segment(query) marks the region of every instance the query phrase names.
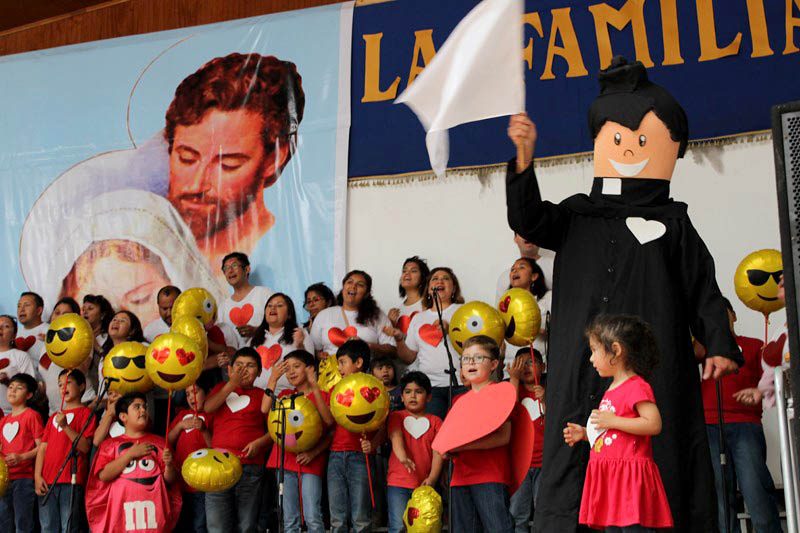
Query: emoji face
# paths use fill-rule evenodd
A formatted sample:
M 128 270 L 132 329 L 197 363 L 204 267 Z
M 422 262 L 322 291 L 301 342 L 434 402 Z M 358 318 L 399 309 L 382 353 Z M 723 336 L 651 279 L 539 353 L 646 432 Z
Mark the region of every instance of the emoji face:
M 148 488 L 152 487 L 162 474 L 161 468 L 154 454 L 148 454 L 143 457 L 130 460 L 120 475 L 120 479 L 140 484 Z M 118 455 L 122 455 L 127 449 L 133 446 L 134 442 L 122 442 L 118 448 Z
M 285 436 L 285 450 L 294 453 L 299 453 L 309 450 L 315 446 L 322 434 L 323 427 L 321 418 L 312 401 L 305 397 L 294 398 L 294 405 L 292 409 L 290 398 L 282 398 L 270 411 L 268 419 L 268 429 L 271 437 L 279 446 L 282 442 L 281 429 L 283 413 L 285 412 L 286 427 Z
M 631 130 L 619 123 L 608 121 L 602 126 L 595 139 L 594 146 L 594 176 L 614 178 L 647 178 L 667 180 L 671 179 L 678 156 L 680 143 L 671 139 L 670 131 L 652 110 L 643 117 L 637 130 Z
M 147 392 L 153 387 L 153 383 L 146 371 L 146 355 L 147 347 L 139 342 L 123 342 L 113 347 L 103 360 L 103 377 L 115 379 L 119 381 L 110 381 L 109 389 L 122 395 L 132 392 Z
M 172 312 L 173 324 L 176 318 L 186 315 L 191 316 L 199 320 L 204 325 L 209 325 L 214 319 L 216 315 L 217 307 L 216 301 L 211 293 L 205 289 L 201 288 L 190 288 L 180 294 L 173 304 Z
M 511 288 L 503 294 L 498 303 L 498 309 L 505 324 L 505 340 L 515 346 L 529 345 L 539 334 L 541 323 L 541 312 L 534 296 L 530 291 L 519 288 Z
M 227 450 L 206 448 L 195 451 L 184 460 L 181 470 L 182 477 L 189 486 L 201 492 L 215 492 L 227 490 L 238 482 L 242 474 L 242 466 L 237 456 Z
M 441 498 L 434 488 L 429 486 L 421 486 L 414 490 L 411 497 L 408 502 L 403 515 L 403 521 L 406 527 L 407 533 L 439 533 L 441 530 L 442 502 Z
M 783 270 L 781 253 L 777 250 L 771 249 L 765 249 L 751 253 L 744 258 L 737 268 L 734 275 L 734 283 L 736 294 L 745 305 L 749 308 L 767 315 L 784 307 L 784 303 L 778 297 L 778 286 Z
M 335 355 L 331 355 L 320 362 L 318 370 L 318 383 L 321 390 L 330 391 L 342 378 L 342 377 L 338 369 L 337 359 Z
M 385 388 L 381 382 L 373 376 L 365 373 L 357 372 L 341 379 L 331 392 L 330 405 L 332 413 L 337 423 L 349 431 L 360 434 L 377 430 L 381 425 L 388 414 L 389 408 L 389 398 Z
M 459 355 L 463 353 L 463 343 L 472 336 L 485 335 L 495 340 L 500 345 L 504 338 L 506 327 L 499 312 L 487 304 L 479 301 L 473 301 L 463 305 L 454 313 L 450 322 L 449 333 L 452 343 Z
M 67 313 L 56 318 L 50 325 L 45 338 L 46 351 L 52 362 L 63 368 L 73 369 L 81 365 L 91 353 L 94 342 L 94 335 L 91 327 L 86 319 L 76 313 Z
M 202 322 L 193 316 L 186 315 L 176 316 L 169 331 L 181 334 L 193 340 L 198 345 L 204 361 L 207 356 L 208 344 L 207 334 Z
M 176 333 L 168 333 L 158 336 L 148 348 L 146 354 L 146 371 L 152 381 L 158 386 L 171 391 L 184 389 L 193 384 L 201 372 L 204 362 L 200 354 L 200 349 L 195 342 L 183 335 Z

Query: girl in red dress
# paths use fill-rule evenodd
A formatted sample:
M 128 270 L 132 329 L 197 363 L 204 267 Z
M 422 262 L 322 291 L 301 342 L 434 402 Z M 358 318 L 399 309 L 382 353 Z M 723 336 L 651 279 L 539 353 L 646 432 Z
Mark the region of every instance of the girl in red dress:
M 620 315 L 601 315 L 594 320 L 587 330 L 591 354 L 590 361 L 601 377 L 610 377 L 612 381 L 597 410 L 593 410 L 586 427 L 571 423 L 563 430 L 565 442 L 570 446 L 587 439 L 591 447 L 580 507 L 579 522 L 595 529 L 617 532 L 647 532 L 659 528 L 672 528 L 673 522 L 659 470 L 652 457 L 651 437 L 661 433 L 662 423 L 651 386 L 645 381 L 658 360 L 658 348 L 650 326 L 637 317 Z

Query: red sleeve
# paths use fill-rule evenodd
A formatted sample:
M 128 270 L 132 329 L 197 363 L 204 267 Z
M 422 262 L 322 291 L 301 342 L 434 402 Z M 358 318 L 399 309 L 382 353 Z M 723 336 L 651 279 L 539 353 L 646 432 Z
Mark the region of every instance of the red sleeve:
M 207 334 L 208 340 L 217 344 L 226 345 L 224 334 L 218 326 L 215 325 L 208 329 Z
M 628 391 L 628 400 L 631 406 L 635 406 L 641 402 L 650 402 L 655 403 L 655 399 L 653 391 L 650 385 L 642 378 L 633 378 L 637 380 Z
M 387 433 L 391 434 L 395 430 L 400 429 L 402 432 L 402 419 L 405 418 L 400 416 L 401 411 L 394 411 L 389 414 L 387 425 Z
M 100 446 L 95 457 L 94 464 L 92 471 L 92 476 L 97 477 L 100 472 L 105 468 L 105 466 L 115 459 L 115 446 L 117 442 L 117 439 L 111 438 L 103 441 Z

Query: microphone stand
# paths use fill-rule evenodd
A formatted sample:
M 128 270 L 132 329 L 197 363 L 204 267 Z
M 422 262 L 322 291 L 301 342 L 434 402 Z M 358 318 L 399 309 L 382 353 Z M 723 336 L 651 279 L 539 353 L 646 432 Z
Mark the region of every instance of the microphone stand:
M 272 409 L 279 411 L 280 415 L 279 422 L 279 432 L 277 432 L 280 447 L 279 470 L 279 496 L 278 531 L 285 531 L 283 520 L 284 514 L 284 491 L 285 469 L 285 457 L 286 453 L 285 446 L 285 441 L 286 415 L 287 411 L 294 410 L 295 406 L 295 399 L 303 395 L 302 393 L 288 395 L 289 402 L 289 406 L 284 406 L 281 400 L 274 396 L 273 405 Z M 300 476 L 298 473 L 298 490 L 300 490 Z M 301 517 L 303 511 L 300 509 Z
M 727 460 L 727 453 L 724 432 L 724 422 L 722 404 L 721 378 L 715 381 L 718 418 L 719 457 L 720 465 L 723 503 L 724 510 L 723 515 L 725 522 L 724 531 L 730 533 L 730 506 L 726 472 Z

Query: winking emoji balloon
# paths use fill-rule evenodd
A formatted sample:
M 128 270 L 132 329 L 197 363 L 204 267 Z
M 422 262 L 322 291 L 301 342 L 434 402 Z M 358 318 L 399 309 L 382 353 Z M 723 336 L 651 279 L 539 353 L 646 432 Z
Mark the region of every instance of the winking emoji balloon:
M 181 470 L 182 477 L 189 486 L 201 492 L 217 492 L 226 490 L 234 486 L 242 476 L 242 467 L 240 461 L 236 455 L 226 450 L 207 448 L 195 451 L 184 460 Z
M 458 353 L 462 355 L 464 342 L 470 338 L 479 335 L 486 335 L 493 339 L 500 345 L 504 338 L 506 327 L 499 312 L 488 304 L 478 301 L 472 301 L 461 306 L 452 316 L 449 327 L 449 332 L 452 343 Z
M 406 527 L 407 533 L 440 533 L 442 526 L 441 520 L 442 512 L 442 502 L 441 497 L 432 486 L 420 486 L 414 490 L 403 514 L 403 521 Z
M 360 434 L 378 430 L 389 413 L 389 397 L 382 382 L 370 374 L 359 372 L 342 378 L 330 393 L 330 406 L 332 414 L 337 423 L 349 431 Z
M 204 288 L 190 288 L 179 295 L 173 305 L 172 312 L 173 322 L 176 318 L 187 315 L 194 317 L 201 321 L 204 326 L 210 324 L 216 316 L 217 306 L 216 302 L 212 294 Z
M 45 338 L 45 345 L 47 353 L 53 363 L 65 369 L 74 369 L 81 365 L 92 352 L 94 341 L 94 335 L 91 327 L 86 319 L 75 313 L 67 313 L 56 318 L 50 325 Z
M 314 447 L 317 443 L 322 434 L 323 426 L 321 418 L 313 402 L 306 397 L 302 396 L 294 398 L 294 403 L 292 407 L 292 399 L 286 397 L 279 400 L 273 407 L 268 416 L 268 431 L 273 441 L 279 445 L 283 443 L 281 427 L 283 414 L 285 411 L 286 428 L 285 435 L 285 450 L 294 453 L 301 453 Z
M 514 346 L 522 346 L 529 345 L 539 334 L 541 323 L 541 313 L 536 299 L 530 291 L 519 288 L 512 288 L 505 292 L 501 297 L 498 303 L 498 309 L 505 324 L 505 340 Z

